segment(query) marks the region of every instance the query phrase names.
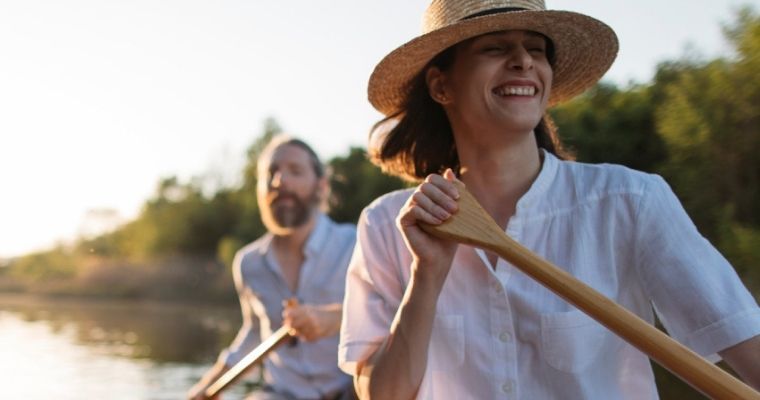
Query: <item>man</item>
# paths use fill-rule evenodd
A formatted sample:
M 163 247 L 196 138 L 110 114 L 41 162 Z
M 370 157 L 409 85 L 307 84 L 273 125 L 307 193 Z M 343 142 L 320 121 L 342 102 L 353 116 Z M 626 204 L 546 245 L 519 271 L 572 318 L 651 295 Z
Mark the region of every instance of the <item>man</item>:
M 207 387 L 283 324 L 290 326 L 297 334 L 297 339 L 283 345 L 268 355 L 264 361 L 264 389 L 252 394 L 251 399 L 337 399 L 351 394 L 351 379 L 337 368 L 337 349 L 346 271 L 355 241 L 354 225 L 336 224 L 320 211 L 328 192 L 328 183 L 323 166 L 312 149 L 301 140 L 277 136 L 267 146 L 258 161 L 258 176 L 257 195 L 263 221 L 269 232 L 239 251 L 232 267 L 243 315 L 243 325 L 230 347 L 221 353 L 217 362 L 189 392 L 190 399 L 205 399 L 204 392 Z M 291 299 L 298 300 L 296 305 L 284 305 Z

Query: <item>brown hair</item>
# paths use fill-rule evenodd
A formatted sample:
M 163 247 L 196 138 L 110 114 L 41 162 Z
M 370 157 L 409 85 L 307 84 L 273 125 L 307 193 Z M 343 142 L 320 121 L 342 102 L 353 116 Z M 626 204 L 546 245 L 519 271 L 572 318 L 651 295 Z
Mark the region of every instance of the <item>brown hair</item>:
M 371 141 L 376 135 L 384 135 L 377 146 L 370 146 L 369 154 L 371 161 L 384 171 L 410 181 L 418 181 L 433 173 L 441 173 L 448 168 L 458 172 L 460 164 L 451 126 L 443 107 L 430 97 L 425 77 L 426 70 L 434 66 L 445 72 L 453 63 L 457 44 L 440 53 L 418 73 L 408 86 L 410 88 L 400 110 L 386 117 L 374 125 L 369 133 Z M 561 159 L 573 159 L 572 154 L 565 150 L 557 133 L 556 127 L 547 112 L 534 129 L 537 145 Z M 546 37 L 547 47 L 547 56 L 551 65 L 554 65 L 554 51 L 552 41 Z M 383 128 L 393 122 L 397 123 L 386 133 Z
M 325 168 L 315 151 L 305 142 L 299 139 L 282 134 L 280 134 L 271 139 L 260 153 L 259 160 L 265 160 L 271 157 L 275 150 L 286 145 L 298 147 L 305 151 L 308 155 L 315 174 L 319 178 L 324 177 L 326 173 Z

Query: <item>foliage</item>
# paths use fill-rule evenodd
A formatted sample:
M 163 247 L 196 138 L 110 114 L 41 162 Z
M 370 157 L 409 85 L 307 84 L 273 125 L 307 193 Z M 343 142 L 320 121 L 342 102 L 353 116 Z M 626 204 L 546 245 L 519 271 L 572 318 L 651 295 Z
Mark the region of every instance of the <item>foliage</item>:
M 349 222 L 356 223 L 361 212 L 372 200 L 386 193 L 405 187 L 405 183 L 400 179 L 382 173 L 379 168 L 372 164 L 368 159 L 364 149 L 354 147 L 350 149 L 349 154 L 345 157 L 337 157 L 328 162 L 331 171 L 330 182 L 331 191 L 330 208 L 330 217 L 339 222 Z
M 579 161 L 596 163 L 607 162 L 626 165 L 635 169 L 652 172 L 665 157 L 665 146 L 655 129 L 653 115 L 654 108 L 653 95 L 654 91 L 649 86 L 635 86 L 624 91 L 610 84 L 601 83 L 573 101 L 552 110 L 552 116 L 559 128 L 560 136 L 565 144 L 575 153 Z
M 729 259 L 739 275 L 750 290 L 755 295 L 756 301 L 760 302 L 760 261 L 760 227 L 755 226 L 753 227 L 747 226 L 735 221 L 728 221 L 724 220 L 719 229 L 719 241 L 718 245 L 724 255 Z
M 669 156 L 661 171 L 671 183 L 695 221 L 708 237 L 719 241 L 719 228 L 726 218 L 747 227 L 760 227 L 760 163 L 757 156 L 760 150 L 760 74 L 760 17 L 743 8 L 734 27 L 725 29 L 737 50 L 736 60 L 715 60 L 704 65 L 684 64 L 677 68 L 677 76 L 662 87 L 664 99 L 656 114 L 657 127 L 668 148 Z
M 9 275 L 31 282 L 38 283 L 50 282 L 75 276 L 78 258 L 74 255 L 70 249 L 63 245 L 58 245 L 52 250 L 33 253 L 22 257 L 12 262 L 9 267 Z

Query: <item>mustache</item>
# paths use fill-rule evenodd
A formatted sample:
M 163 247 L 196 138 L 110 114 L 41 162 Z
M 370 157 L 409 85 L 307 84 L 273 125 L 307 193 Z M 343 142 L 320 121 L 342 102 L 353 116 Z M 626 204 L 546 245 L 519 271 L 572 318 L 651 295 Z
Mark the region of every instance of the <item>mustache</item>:
M 289 199 L 295 202 L 300 202 L 301 200 L 295 193 L 288 191 L 274 191 L 267 194 L 267 199 L 269 204 L 273 204 L 279 201 Z

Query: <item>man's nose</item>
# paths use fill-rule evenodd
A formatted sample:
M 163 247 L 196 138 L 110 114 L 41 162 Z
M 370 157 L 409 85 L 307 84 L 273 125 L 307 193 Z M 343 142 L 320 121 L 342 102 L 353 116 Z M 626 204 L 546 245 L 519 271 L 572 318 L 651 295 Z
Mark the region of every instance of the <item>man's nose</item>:
M 286 171 L 278 171 L 273 173 L 270 179 L 269 187 L 273 189 L 288 190 L 292 184 L 292 180 L 293 176 Z
M 272 188 L 279 188 L 282 186 L 283 182 L 283 176 L 282 172 L 277 172 L 273 173 L 270 179 L 269 186 Z

